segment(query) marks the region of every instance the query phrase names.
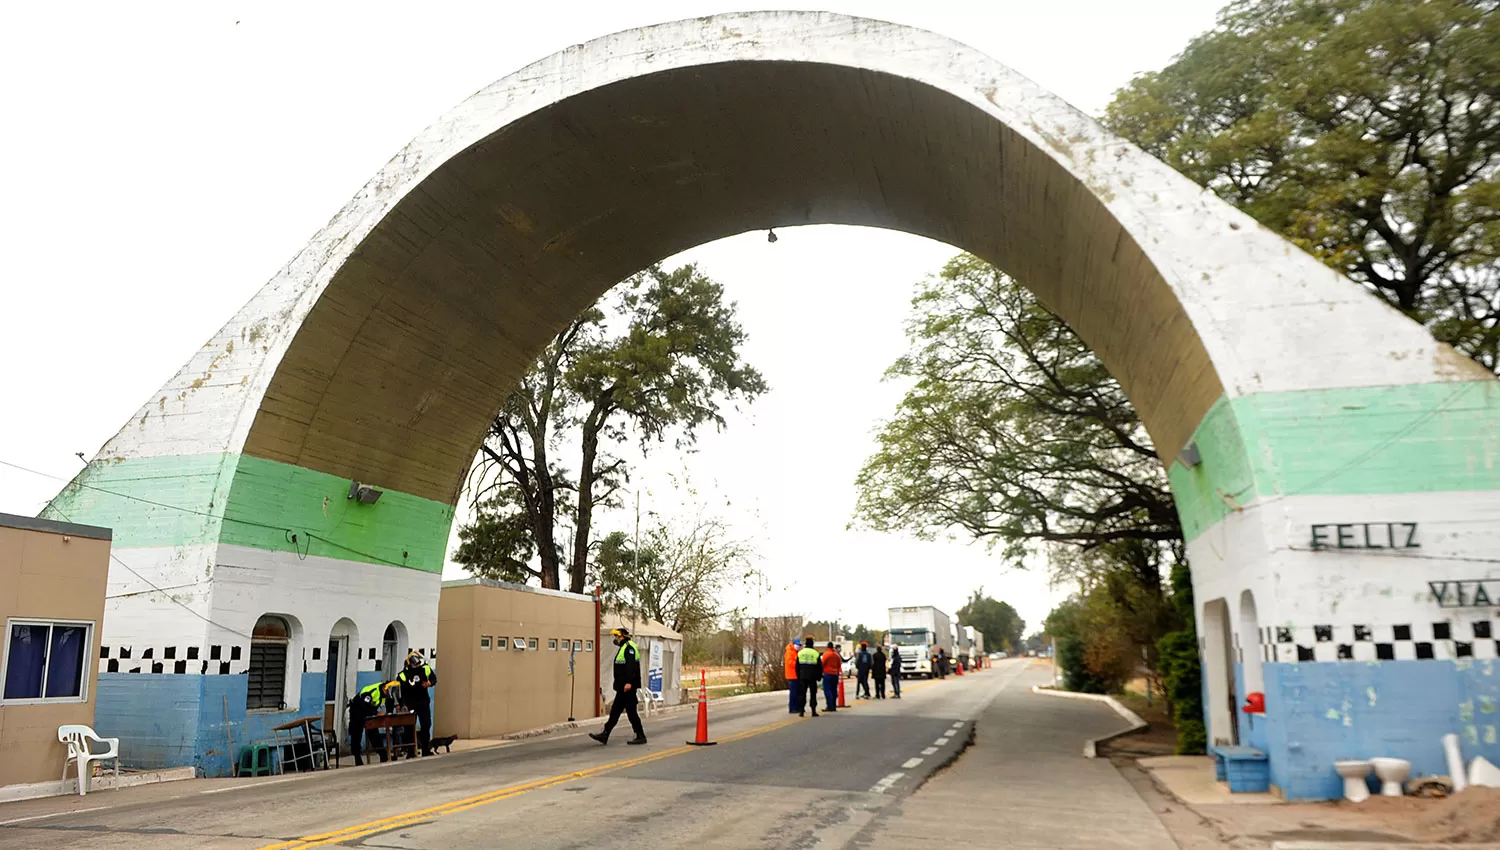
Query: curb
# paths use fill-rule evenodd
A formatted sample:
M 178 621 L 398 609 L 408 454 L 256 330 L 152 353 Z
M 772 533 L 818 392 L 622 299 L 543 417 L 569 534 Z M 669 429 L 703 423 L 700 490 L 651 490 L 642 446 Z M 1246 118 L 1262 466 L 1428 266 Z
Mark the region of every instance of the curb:
M 1083 752 L 1085 758 L 1093 759 L 1097 757 L 1097 745 L 1121 736 L 1145 729 L 1149 725 L 1136 714 L 1109 695 L 1090 694 L 1056 690 L 1033 685 L 1031 691 L 1035 694 L 1105 703 L 1131 725 L 1125 729 L 1085 741 Z

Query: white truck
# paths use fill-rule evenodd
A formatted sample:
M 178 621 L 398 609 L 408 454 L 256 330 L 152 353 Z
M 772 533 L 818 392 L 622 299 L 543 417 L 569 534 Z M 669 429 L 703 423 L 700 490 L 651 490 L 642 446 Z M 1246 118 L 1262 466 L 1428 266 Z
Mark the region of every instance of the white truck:
M 902 657 L 902 678 L 920 677 L 929 678 L 933 675 L 931 659 L 939 647 L 947 649 L 951 658 L 953 653 L 951 620 L 947 614 L 932 606 L 890 607 L 888 642 L 899 649 Z
M 955 669 L 961 662 L 967 669 L 970 665 L 970 656 L 969 627 L 954 623 L 954 639 L 949 652 L 951 660 L 949 667 Z
M 969 645 L 970 666 L 980 666 L 986 657 L 983 633 L 971 626 L 965 626 L 967 633 Z

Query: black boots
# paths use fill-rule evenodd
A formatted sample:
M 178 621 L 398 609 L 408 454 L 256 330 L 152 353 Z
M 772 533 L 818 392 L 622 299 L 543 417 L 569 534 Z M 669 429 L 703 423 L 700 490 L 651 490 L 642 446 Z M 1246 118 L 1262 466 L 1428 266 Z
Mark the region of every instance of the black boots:
M 632 745 L 643 745 L 647 743 L 647 738 L 643 735 L 638 735 L 627 742 L 627 744 Z
M 607 745 L 608 741 L 608 735 L 605 733 L 588 733 L 588 736 L 602 745 Z

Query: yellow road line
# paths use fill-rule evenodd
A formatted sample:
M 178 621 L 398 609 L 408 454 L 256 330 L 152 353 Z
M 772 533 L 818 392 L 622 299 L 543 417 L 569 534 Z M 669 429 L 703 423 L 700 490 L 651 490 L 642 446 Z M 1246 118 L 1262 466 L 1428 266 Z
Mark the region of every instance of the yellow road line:
M 680 746 L 659 752 L 507 787 L 413 811 L 331 831 L 264 846 L 259 850 L 303 850 L 366 837 L 396 828 L 413 825 L 425 820 L 468 810 L 538 790 L 671 757 L 696 750 L 691 746 Z M 720 744 L 742 740 L 790 726 L 803 718 L 778 721 L 720 738 Z M 910 691 L 936 684 L 941 680 L 930 680 L 904 689 Z M 857 703 L 850 703 L 844 710 L 857 707 Z

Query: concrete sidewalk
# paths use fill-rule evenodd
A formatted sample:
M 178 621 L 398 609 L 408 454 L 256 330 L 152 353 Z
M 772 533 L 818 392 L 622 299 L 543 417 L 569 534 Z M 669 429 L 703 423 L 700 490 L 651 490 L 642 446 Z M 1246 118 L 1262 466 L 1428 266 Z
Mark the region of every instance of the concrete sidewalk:
M 1140 848 L 1144 850 L 1174 850 L 1178 847 L 1158 818 L 1109 761 L 1086 759 L 1080 754 L 1084 740 L 1112 733 L 1126 724 L 1108 705 L 1029 693 L 1032 685 L 1050 683 L 1050 669 L 1035 665 L 1012 677 L 1003 664 L 983 674 L 1011 678 L 978 717 L 974 743 L 955 764 L 935 776 L 916 793 L 880 815 L 865 832 L 860 846 L 878 850 L 907 850 L 914 846 L 1038 848 Z

